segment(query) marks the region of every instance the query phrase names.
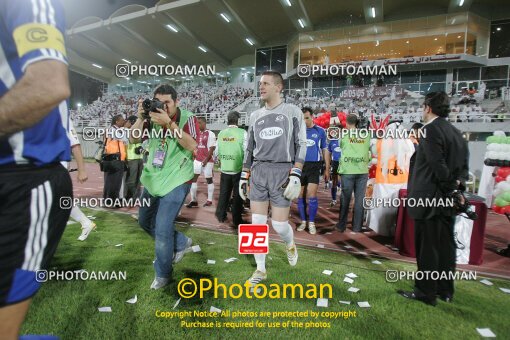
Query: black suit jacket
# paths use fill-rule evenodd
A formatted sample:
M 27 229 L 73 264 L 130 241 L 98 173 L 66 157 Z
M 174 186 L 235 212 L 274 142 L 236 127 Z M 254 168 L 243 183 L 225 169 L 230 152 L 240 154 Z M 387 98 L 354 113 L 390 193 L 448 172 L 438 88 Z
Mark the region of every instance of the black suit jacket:
M 423 201 L 428 198 L 445 199 L 447 193 L 459 188 L 457 180 L 461 181 L 461 189 L 468 179 L 468 166 L 469 154 L 467 142 L 462 136 L 460 131 L 443 118 L 439 117 L 423 127 L 424 135 L 420 140 L 416 153 L 414 164 L 408 184 L 408 199 L 412 198 Z M 412 207 L 408 205 L 408 214 L 415 219 L 428 219 L 438 215 L 453 216 L 455 213 L 453 209 L 448 207 Z

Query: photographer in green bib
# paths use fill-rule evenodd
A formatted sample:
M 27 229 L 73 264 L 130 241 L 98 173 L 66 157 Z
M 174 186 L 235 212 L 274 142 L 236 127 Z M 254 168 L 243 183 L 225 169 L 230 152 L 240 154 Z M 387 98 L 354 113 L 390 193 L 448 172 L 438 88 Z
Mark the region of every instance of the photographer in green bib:
M 140 198 L 140 179 L 143 168 L 143 164 L 142 143 L 141 142 L 137 143 L 129 143 L 127 147 L 127 158 L 128 170 L 126 175 L 125 186 L 125 193 L 124 197 L 127 199 L 136 198 Z M 128 117 L 127 121 L 131 122 L 131 125 L 135 124 L 138 117 L 133 115 L 133 116 Z
M 155 239 L 155 248 L 156 258 L 154 265 L 156 276 L 150 289 L 159 289 L 167 285 L 170 281 L 173 268 L 172 264 L 180 261 L 184 255 L 187 248 L 191 247 L 192 240 L 176 230 L 174 222 L 190 189 L 193 176 L 193 153 L 197 146 L 197 121 L 193 113 L 177 107 L 177 92 L 171 85 L 163 84 L 156 88 L 153 99 L 139 100 L 138 113 L 138 119 L 132 127 L 132 132 L 130 138 L 130 143 L 137 143 L 141 141 L 132 137 L 142 135 L 141 131 L 145 120 L 149 121 L 149 130 L 144 135 L 149 135 L 148 156 L 141 175 L 141 182 L 144 186 L 142 199 L 150 199 L 150 206 L 142 206 L 139 210 L 139 225 Z
M 368 178 L 368 165 L 371 160 L 370 149 L 370 135 L 369 131 L 366 127 L 358 128 L 359 124 L 359 120 L 357 116 L 353 114 L 348 114 L 346 120 L 346 128 L 340 141 L 340 146 L 342 153 L 338 172 L 342 179 L 341 204 L 339 215 L 339 221 L 335 227 L 342 233 L 346 230 L 347 218 L 352 194 L 354 191 L 354 207 L 352 227 L 353 232 L 361 232 L 362 228 L 364 207 L 363 206 L 363 200 L 365 196 Z
M 220 181 L 220 191 L 217 208 L 215 215 L 220 223 L 225 222 L 227 215 L 227 209 L 233 190 L 233 201 L 231 210 L 233 223 L 236 227 L 244 223 L 242 219 L 243 201 L 239 194 L 239 184 L 247 141 L 247 131 L 238 127 L 238 121 L 241 115 L 237 112 L 233 111 L 228 114 L 227 119 L 228 127 L 220 132 L 217 139 L 217 147 L 216 149 L 220 163 L 221 176 Z

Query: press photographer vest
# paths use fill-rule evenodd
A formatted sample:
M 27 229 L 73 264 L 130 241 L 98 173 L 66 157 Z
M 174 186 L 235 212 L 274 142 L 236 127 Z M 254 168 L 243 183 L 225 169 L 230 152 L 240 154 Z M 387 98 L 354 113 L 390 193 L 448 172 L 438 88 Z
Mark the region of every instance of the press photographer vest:
M 339 174 L 368 174 L 368 165 L 371 159 L 370 156 L 370 135 L 365 138 L 358 138 L 350 137 L 347 133 L 340 142 L 342 153 L 340 160 L 338 171 Z
M 120 140 L 113 139 L 109 138 L 105 138 L 105 147 L 104 154 L 107 155 L 113 155 L 118 154 L 119 160 L 124 161 L 126 160 L 126 147 L 124 143 Z M 110 131 L 114 131 L 119 129 L 121 129 L 114 126 L 109 129 L 113 129 Z
M 243 145 L 245 130 L 235 127 L 229 127 L 219 133 L 217 140 L 218 150 L 218 159 L 221 161 L 220 168 L 222 172 L 236 173 L 241 172 L 243 163 L 244 155 Z
M 143 144 L 139 143 L 129 143 L 127 147 L 127 158 L 128 162 L 130 160 L 142 159 L 143 157 L 144 156 L 140 154 L 136 154 L 135 149 L 141 146 Z
M 185 149 L 178 143 L 177 134 L 172 133 L 171 135 L 176 138 L 167 137 L 164 149 L 165 155 L 163 166 L 160 168 L 153 166 L 155 152 L 160 149 L 161 143 L 161 138 L 151 138 L 149 141 L 149 153 L 148 158 L 141 175 L 141 182 L 152 196 L 160 197 L 164 196 L 180 185 L 189 181 L 193 178 L 194 174 L 193 169 L 193 156 L 191 151 Z M 190 117 L 194 115 L 191 112 L 178 108 L 178 118 L 176 122 L 181 131 Z M 152 125 L 152 128 L 158 131 L 163 128 L 158 125 Z

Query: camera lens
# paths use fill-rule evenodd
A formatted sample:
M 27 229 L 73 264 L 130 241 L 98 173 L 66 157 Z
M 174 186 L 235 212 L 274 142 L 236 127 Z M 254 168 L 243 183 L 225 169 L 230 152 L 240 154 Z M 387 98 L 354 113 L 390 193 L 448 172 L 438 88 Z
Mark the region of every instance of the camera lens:
M 142 106 L 143 108 L 146 112 L 150 112 L 152 108 L 152 100 L 150 99 L 146 99 L 142 102 Z

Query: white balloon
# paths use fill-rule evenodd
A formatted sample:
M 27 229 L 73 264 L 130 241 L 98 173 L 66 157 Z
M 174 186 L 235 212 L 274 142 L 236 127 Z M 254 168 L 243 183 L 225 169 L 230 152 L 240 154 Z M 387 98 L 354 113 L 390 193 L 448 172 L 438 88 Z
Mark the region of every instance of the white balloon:
M 503 190 L 500 188 L 498 188 L 493 191 L 493 196 L 496 197 L 500 195 L 502 192 L 503 194 Z
M 503 181 L 499 183 L 502 183 L 501 189 L 502 187 L 503 192 L 510 191 L 510 182 Z
M 502 181 L 498 183 L 495 185 L 495 190 L 497 189 L 502 190 L 503 188 L 504 183 L 508 183 L 506 181 Z
M 499 144 L 497 144 L 491 143 L 493 144 L 489 144 L 487 148 L 487 151 L 497 151 L 497 145 Z
M 487 151 L 487 157 L 485 158 L 492 159 L 496 159 L 496 151 L 489 151 L 488 153 Z

